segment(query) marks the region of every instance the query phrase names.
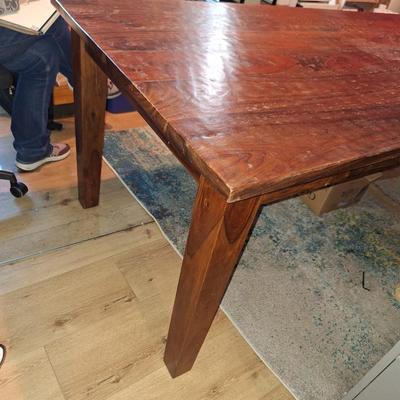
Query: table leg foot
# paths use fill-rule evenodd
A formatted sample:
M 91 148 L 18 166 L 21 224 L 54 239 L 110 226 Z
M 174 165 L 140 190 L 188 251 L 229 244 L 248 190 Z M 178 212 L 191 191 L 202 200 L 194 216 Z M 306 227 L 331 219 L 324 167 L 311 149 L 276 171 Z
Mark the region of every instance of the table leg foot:
M 195 360 L 214 318 L 237 263 L 250 230 L 256 218 L 260 203 L 260 198 L 254 198 L 233 203 L 227 203 L 225 198 L 215 190 L 201 176 L 198 191 L 194 206 L 192 221 L 184 257 L 168 336 L 164 360 L 172 377 L 178 376 L 190 370 Z
M 77 159 L 79 200 L 84 209 L 98 205 L 100 187 L 102 159 L 104 139 L 104 127 L 105 109 L 107 90 L 107 85 L 106 76 L 93 60 L 87 52 L 85 44 L 76 33 L 72 31 L 74 86 L 75 116 L 75 124 Z

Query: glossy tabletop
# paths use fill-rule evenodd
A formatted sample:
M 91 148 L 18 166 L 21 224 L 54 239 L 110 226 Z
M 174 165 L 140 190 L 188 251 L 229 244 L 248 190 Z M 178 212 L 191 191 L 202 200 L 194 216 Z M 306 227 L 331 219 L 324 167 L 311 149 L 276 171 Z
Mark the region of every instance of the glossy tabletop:
M 204 176 L 224 194 L 229 202 L 271 192 L 297 183 L 311 180 L 373 162 L 381 157 L 400 157 L 400 16 L 263 6 L 247 6 L 171 0 L 63 0 L 58 5 L 76 21 L 81 37 L 94 43 L 106 56 L 105 62 L 118 83 L 152 119 L 165 142 L 200 175 Z

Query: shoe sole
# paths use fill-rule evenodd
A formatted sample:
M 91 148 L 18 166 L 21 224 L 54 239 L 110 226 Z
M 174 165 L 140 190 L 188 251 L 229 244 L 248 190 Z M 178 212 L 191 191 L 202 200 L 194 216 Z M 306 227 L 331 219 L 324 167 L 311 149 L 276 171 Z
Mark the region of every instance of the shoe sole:
M 66 158 L 70 155 L 70 151 L 69 149 L 66 153 L 58 156 L 47 157 L 34 163 L 23 163 L 16 161 L 16 165 L 20 170 L 27 171 L 32 171 L 47 163 L 55 162 L 60 161 Z
M 107 100 L 111 100 L 116 98 L 120 96 L 121 96 L 122 93 L 119 90 L 118 92 L 111 94 L 107 95 Z

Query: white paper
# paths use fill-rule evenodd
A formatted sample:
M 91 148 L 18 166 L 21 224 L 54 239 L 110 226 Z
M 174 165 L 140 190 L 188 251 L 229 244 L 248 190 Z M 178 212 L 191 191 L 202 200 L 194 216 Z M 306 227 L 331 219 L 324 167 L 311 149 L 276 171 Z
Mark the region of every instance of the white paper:
M 31 30 L 37 32 L 43 28 L 48 20 L 51 19 L 56 10 L 49 0 L 33 0 L 28 3 L 22 4 L 20 6 L 20 10 L 13 14 L 2 16 L 0 18 L 0 25 L 8 27 L 12 29 L 16 27 L 21 27 L 22 31 L 27 30 Z

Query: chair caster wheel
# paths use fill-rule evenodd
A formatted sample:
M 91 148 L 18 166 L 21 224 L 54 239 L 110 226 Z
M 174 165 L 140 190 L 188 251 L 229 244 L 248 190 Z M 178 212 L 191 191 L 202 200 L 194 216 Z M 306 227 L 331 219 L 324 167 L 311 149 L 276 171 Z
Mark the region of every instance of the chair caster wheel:
M 14 184 L 11 184 L 10 189 L 11 194 L 15 197 L 18 198 L 22 197 L 23 196 L 28 192 L 28 188 L 25 184 L 21 182 L 18 182 Z

